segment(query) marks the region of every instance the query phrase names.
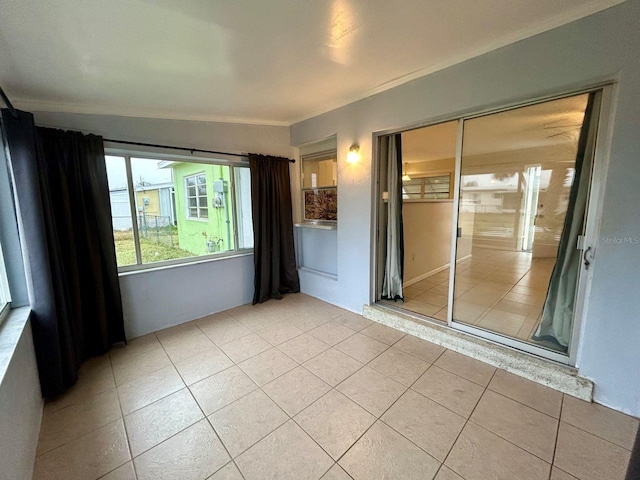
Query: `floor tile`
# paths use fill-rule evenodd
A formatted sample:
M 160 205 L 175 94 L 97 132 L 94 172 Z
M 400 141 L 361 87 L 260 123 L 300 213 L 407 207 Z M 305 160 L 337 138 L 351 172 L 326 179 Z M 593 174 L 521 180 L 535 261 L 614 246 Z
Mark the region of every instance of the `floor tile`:
M 135 457 L 160 443 L 203 418 L 203 414 L 188 389 L 185 388 L 138 410 L 124 418 L 132 456 Z
M 319 378 L 303 367 L 300 366 L 286 373 L 263 387 L 263 389 L 289 416 L 294 416 L 329 391 L 331 387 Z
M 93 396 L 116 387 L 110 357 L 105 355 L 100 357 L 96 357 L 89 359 L 82 364 L 79 371 L 77 383 L 63 394 L 52 399 L 47 399 L 44 406 L 44 411 L 54 411 L 72 404 L 82 402 Z
M 375 339 L 379 341 L 388 345 L 392 345 L 405 336 L 405 333 L 393 328 L 378 323 L 374 323 L 361 331 L 360 333 Z
M 256 390 L 211 415 L 208 419 L 233 458 L 237 456 L 288 420 L 290 419 L 262 390 Z
M 189 387 L 196 400 L 205 414 L 209 415 L 258 388 L 256 384 L 238 367 L 234 366 L 194 384 Z
M 381 420 L 406 437 L 439 461 L 443 462 L 466 422 L 465 418 L 447 409 L 435 402 L 409 389 L 382 417 Z
M 351 312 L 346 312 L 331 320 L 335 323 L 343 325 L 355 331 L 360 331 L 365 328 L 372 324 L 372 321 L 365 318 L 361 315 Z
M 327 344 L 333 346 L 353 335 L 355 332 L 347 327 L 333 322 L 328 322 L 309 331 L 308 333 L 312 335 Z
M 345 380 L 336 387 L 336 389 L 377 417 L 383 414 L 405 391 L 407 387 L 399 383 L 367 366 L 364 367 Z
M 137 478 L 134 470 L 133 463 L 130 461 L 112 471 L 106 475 L 100 478 L 99 480 L 137 480 Z
M 484 391 L 482 387 L 458 376 L 434 366 L 432 366 L 425 373 L 411 388 L 423 395 L 431 399 L 462 416 L 468 419 Z
M 270 325 L 264 329 L 258 331 L 259 335 L 273 345 L 279 345 L 302 334 L 303 331 L 285 322 L 282 322 L 274 325 Z
M 361 368 L 363 364 L 346 354 L 339 351 L 332 347 L 303 364 L 306 368 L 330 385 L 335 386 L 354 373 Z
M 416 381 L 426 370 L 430 365 L 426 362 L 393 347 L 387 350 L 370 362 L 368 366 L 380 372 L 402 384 L 408 387 Z
M 228 357 L 236 363 L 239 363 L 271 348 L 273 346 L 261 337 L 254 333 L 253 333 L 220 346 L 220 347 Z
M 443 355 L 438 358 L 434 365 L 438 367 L 460 376 L 480 385 L 487 386 L 497 368 L 469 357 L 450 350 L 447 350 Z
M 426 303 L 437 306 L 441 308 L 447 305 L 448 301 L 448 296 L 436 293 L 429 289 L 425 293 L 418 295 L 415 299 L 421 302 Z
M 208 351 L 210 349 L 215 348 L 214 343 L 204 334 L 200 332 L 196 335 L 192 335 L 169 342 L 163 342 L 163 346 L 172 362 L 177 363 L 201 353 Z
M 131 382 L 117 387 L 119 397 L 123 414 L 127 415 L 132 412 L 183 388 L 185 385 L 175 368 L 170 366 L 135 380 Z
M 460 476 L 454 472 L 454 471 L 443 465 L 442 465 L 438 473 L 435 478 L 435 480 L 465 480 Z
M 412 298 L 407 300 L 399 307 L 422 315 L 431 316 L 438 312 L 442 307 L 440 306 L 430 304 L 423 302 L 417 300 Z M 397 302 L 391 302 L 392 304 Z
M 167 479 L 198 480 L 207 478 L 231 460 L 219 439 L 206 419 L 202 420 L 134 459 L 135 468 L 139 480 L 162 480 Z
M 554 463 L 560 469 L 582 480 L 624 480 L 631 453 L 625 449 L 561 421 L 559 430 Z
M 341 467 L 356 480 L 386 479 L 403 480 L 415 479 L 428 480 L 433 479 L 440 465 L 437 461 L 405 438 L 383 423 L 378 421 L 344 456 L 339 462 Z
M 469 420 L 473 422 L 544 460 L 548 463 L 552 463 L 558 425 L 558 420 L 540 412 L 508 398 L 488 390 L 484 394 L 475 409 Z
M 350 476 L 337 464 L 335 464 L 322 478 L 321 480 L 352 480 Z
M 270 434 L 237 458 L 236 462 L 246 480 L 315 480 L 321 477 L 331 466 L 333 462 L 327 454 L 297 425 L 293 421 L 289 421 Z
M 453 470 L 467 480 L 509 479 L 547 480 L 550 472 L 550 465 L 540 459 L 473 423 L 467 423 L 446 460 L 445 465 Z
M 563 395 L 558 391 L 502 370 L 498 369 L 487 388 L 526 405 L 555 418 L 559 418 Z
M 125 431 L 122 419 L 118 419 L 47 453 L 36 458 L 33 480 L 62 480 L 91 478 L 95 479 L 110 472 L 130 459 Z
M 161 349 L 162 347 L 154 332 L 146 335 L 130 339 L 127 340 L 127 345 L 123 344 L 112 347 L 110 353 L 111 361 L 127 357 L 132 357 L 156 349 Z
M 187 322 L 171 327 L 156 332 L 156 335 L 159 341 L 164 345 L 168 343 L 176 342 L 187 338 L 200 335 L 201 331 L 194 322 Z
M 286 322 L 305 332 L 306 332 L 332 320 L 339 315 L 333 315 L 321 312 L 311 312 L 307 311 L 303 313 L 287 319 Z
M 565 472 L 554 466 L 553 465 L 550 480 L 578 480 L 577 478 L 573 476 L 568 474 Z
M 278 346 L 279 349 L 299 363 L 303 363 L 330 348 L 330 346 L 321 341 L 309 334 L 303 334 Z
M 43 415 L 37 449 L 37 455 L 45 453 L 69 442 L 102 426 L 109 424 L 121 417 L 120 403 L 115 388 L 86 399 L 84 402 L 70 405 L 64 408 L 51 412 L 45 411 Z
M 234 462 L 230 462 L 206 480 L 244 480 L 240 472 Z
M 476 325 L 480 327 L 512 337 L 515 337 L 526 320 L 526 316 L 502 311 L 494 308 L 491 308 L 486 314 L 479 319 Z
M 197 322 L 199 327 L 207 337 L 219 346 L 253 333 L 250 329 L 241 323 L 230 317 L 210 320 L 206 322 Z
M 567 395 L 565 395 L 562 410 L 562 415 L 561 420 L 572 425 L 618 445 L 629 450 L 633 449 L 633 445 L 638 426 L 639 421 L 638 419 L 613 410 L 598 404 L 586 402 Z
M 318 444 L 336 460 L 374 423 L 375 417 L 337 391 L 332 390 L 300 413 L 294 419 Z
M 113 368 L 116 385 L 122 385 L 171 365 L 171 361 L 163 349 L 159 348 L 134 356 L 122 356 L 113 360 L 112 361 Z
M 270 382 L 285 373 L 298 366 L 296 362 L 276 348 L 272 348 L 238 364 L 238 365 L 254 382 L 260 386 Z
M 395 348 L 421 359 L 426 362 L 431 363 L 435 362 L 440 355 L 445 351 L 445 348 L 411 335 L 407 335 L 393 345 Z
M 356 359 L 361 362 L 366 363 L 373 359 L 388 348 L 388 345 L 361 334 L 357 333 L 334 346 L 339 350 Z
M 214 346 L 206 351 L 174 364 L 176 368 L 186 384 L 190 385 L 219 372 L 233 366 L 233 362 L 218 348 Z

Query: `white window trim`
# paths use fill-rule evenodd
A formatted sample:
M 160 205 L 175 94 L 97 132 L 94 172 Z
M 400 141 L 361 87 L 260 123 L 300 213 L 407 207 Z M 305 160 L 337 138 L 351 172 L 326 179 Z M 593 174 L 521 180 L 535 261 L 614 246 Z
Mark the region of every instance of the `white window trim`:
M 228 161 L 223 159 L 200 157 L 187 157 L 166 153 L 158 154 L 134 150 L 127 150 L 112 148 L 105 148 L 105 155 L 124 158 L 126 167 L 128 184 L 127 188 L 132 218 L 132 228 L 136 253 L 136 263 L 124 266 L 118 266 L 119 275 L 128 275 L 156 270 L 179 267 L 194 264 L 250 255 L 254 254 L 254 248 L 239 248 L 237 239 L 238 219 L 236 212 L 236 201 L 235 168 L 249 168 L 248 159 Z M 234 240 L 234 249 L 212 254 L 148 263 L 142 263 L 139 239 L 139 234 L 135 217 L 136 208 L 131 163 L 131 158 L 154 160 L 173 160 L 183 163 L 198 163 L 206 165 L 220 165 L 230 167 L 230 180 L 229 185 L 234 214 L 232 223 Z M 189 220 L 206 222 L 207 219 L 186 218 Z
M 205 191 L 207 187 L 206 173 L 203 171 L 194 174 L 188 175 L 184 177 L 185 206 L 186 210 L 186 219 L 189 220 L 207 222 L 209 221 L 209 196 L 207 191 L 206 194 L 206 207 L 201 207 L 199 201 L 201 197 L 198 192 L 198 187 L 197 178 L 204 175 L 205 181 Z M 197 216 L 195 217 L 190 215 L 190 209 L 194 207 L 189 206 L 189 199 L 192 198 L 188 193 L 188 186 L 187 181 L 190 177 L 195 179 L 196 195 L 196 204 Z M 207 209 L 207 217 L 201 216 L 201 209 Z
M 0 246 L 0 326 L 8 315 L 10 308 L 11 298 L 7 274 L 1 245 Z

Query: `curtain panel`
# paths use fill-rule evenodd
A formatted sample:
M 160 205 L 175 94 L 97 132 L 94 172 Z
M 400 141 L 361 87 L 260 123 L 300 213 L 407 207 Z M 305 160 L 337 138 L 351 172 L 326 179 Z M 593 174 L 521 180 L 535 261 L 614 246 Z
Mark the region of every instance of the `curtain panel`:
M 252 213 L 254 240 L 254 291 L 253 304 L 262 303 L 272 298 L 281 299 L 282 294 L 300 292 L 300 286 L 296 262 L 293 229 L 289 160 L 285 158 L 253 154 L 249 154 L 251 181 Z
M 125 340 L 123 315 L 111 221 L 111 212 L 102 137 L 35 126 L 32 114 L 18 111 L 16 119 L 8 110 L 2 110 L 3 135 L 13 175 L 29 287 L 34 342 L 43 397 L 51 397 L 61 394 L 76 381 L 81 362 L 89 357 L 105 353 L 112 344 Z

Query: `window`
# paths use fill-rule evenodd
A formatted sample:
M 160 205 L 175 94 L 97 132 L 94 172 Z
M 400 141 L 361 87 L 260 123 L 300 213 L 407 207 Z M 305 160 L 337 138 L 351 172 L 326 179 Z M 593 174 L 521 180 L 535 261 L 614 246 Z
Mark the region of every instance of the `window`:
M 450 190 L 451 182 L 451 174 L 432 176 L 420 177 L 415 177 L 413 174 L 411 180 L 403 181 L 403 200 L 409 200 L 413 199 L 418 200 L 434 200 L 451 199 L 451 194 Z
M 187 218 L 194 219 L 209 219 L 208 211 L 207 192 L 206 177 L 204 173 L 197 174 L 185 177 L 185 188 L 187 204 Z
M 251 217 L 250 172 L 246 164 L 183 161 L 180 157 L 165 159 L 107 155 L 106 160 L 115 244 L 118 268 L 125 271 L 152 266 L 188 262 L 204 257 L 229 254 L 253 248 L 253 234 Z
M 302 190 L 304 221 L 313 222 L 337 222 L 337 153 L 335 149 L 301 156 L 301 166 L 302 176 L 301 180 Z

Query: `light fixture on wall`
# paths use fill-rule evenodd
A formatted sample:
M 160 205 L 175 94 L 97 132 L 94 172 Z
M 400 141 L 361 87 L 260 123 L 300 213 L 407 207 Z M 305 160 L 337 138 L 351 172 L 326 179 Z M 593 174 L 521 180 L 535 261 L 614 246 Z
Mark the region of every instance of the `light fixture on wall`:
M 411 178 L 407 173 L 407 168 L 408 162 L 405 162 L 404 166 L 405 164 L 404 172 L 401 179 L 403 180 L 401 181 L 410 181 L 411 179 Z
M 360 155 L 359 150 L 360 148 L 358 144 L 352 144 L 349 149 L 349 151 L 347 155 L 347 162 L 350 163 L 358 163 L 360 159 Z

